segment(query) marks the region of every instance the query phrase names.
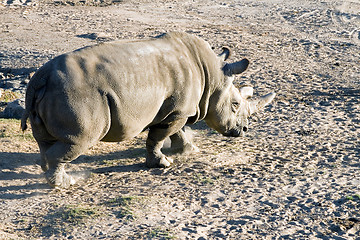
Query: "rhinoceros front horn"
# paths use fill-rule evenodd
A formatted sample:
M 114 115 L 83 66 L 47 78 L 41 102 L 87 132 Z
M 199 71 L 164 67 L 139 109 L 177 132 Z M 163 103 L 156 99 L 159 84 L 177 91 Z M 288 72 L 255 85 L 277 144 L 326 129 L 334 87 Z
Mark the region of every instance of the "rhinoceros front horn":
M 224 74 L 228 76 L 231 76 L 235 74 L 239 74 L 245 71 L 247 68 L 249 64 L 249 61 L 246 59 L 241 59 L 243 60 L 234 63 L 226 64 L 225 65 L 223 68 Z
M 267 94 L 261 97 L 259 98 L 261 99 L 254 100 L 250 102 L 250 115 L 260 110 L 267 105 L 273 100 L 276 95 L 276 94 L 272 92 L 272 93 Z

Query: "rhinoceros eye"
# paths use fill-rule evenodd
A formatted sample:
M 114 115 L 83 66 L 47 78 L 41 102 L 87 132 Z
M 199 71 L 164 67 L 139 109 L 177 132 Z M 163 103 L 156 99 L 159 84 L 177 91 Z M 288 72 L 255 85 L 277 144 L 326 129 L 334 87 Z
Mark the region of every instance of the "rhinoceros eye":
M 237 102 L 232 102 L 232 111 L 235 112 L 238 110 L 240 104 Z

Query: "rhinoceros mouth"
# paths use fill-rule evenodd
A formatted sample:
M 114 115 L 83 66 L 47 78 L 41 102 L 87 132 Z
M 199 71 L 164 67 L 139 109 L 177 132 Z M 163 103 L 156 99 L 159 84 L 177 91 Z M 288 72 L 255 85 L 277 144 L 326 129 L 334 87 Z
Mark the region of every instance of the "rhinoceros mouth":
M 224 136 L 229 137 L 237 137 L 241 136 L 242 133 L 240 129 L 232 129 L 228 131 L 223 134 Z
M 245 125 L 244 127 L 234 128 L 236 129 L 231 129 L 225 132 L 223 135 L 229 137 L 237 137 L 244 136 L 248 129 Z

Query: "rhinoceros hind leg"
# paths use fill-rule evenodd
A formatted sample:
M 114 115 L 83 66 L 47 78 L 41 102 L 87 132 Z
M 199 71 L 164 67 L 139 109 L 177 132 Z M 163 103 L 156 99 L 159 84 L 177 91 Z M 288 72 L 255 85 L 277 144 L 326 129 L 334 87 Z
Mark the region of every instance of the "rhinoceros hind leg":
M 38 141 L 38 144 L 40 149 L 41 159 L 40 163 L 41 167 L 44 172 L 48 170 L 48 164 L 46 158 L 46 154 L 45 154 L 48 149 L 53 145 L 53 143 L 49 143 L 45 141 Z
M 66 188 L 75 183 L 74 178 L 66 173 L 65 168 L 65 164 L 73 160 L 79 156 L 83 152 L 84 148 L 78 145 L 65 143 L 58 141 L 46 150 L 44 154 L 48 165 L 48 168 L 45 173 L 45 176 L 50 186 L 60 188 Z
M 171 136 L 170 135 L 171 142 L 171 146 L 172 152 L 182 154 L 186 154 L 194 152 L 198 152 L 199 150 L 192 142 L 187 136 L 184 131 L 184 130 L 181 129 L 176 133 Z
M 168 124 L 163 124 L 152 126 L 149 131 L 148 137 L 146 143 L 147 153 L 146 162 L 146 166 L 151 168 L 158 167 L 169 167 L 174 161 L 170 158 L 165 156 L 161 151 L 164 142 L 167 137 L 171 136 L 181 130 L 181 128 L 186 124 L 186 119 L 179 119 L 175 120 Z

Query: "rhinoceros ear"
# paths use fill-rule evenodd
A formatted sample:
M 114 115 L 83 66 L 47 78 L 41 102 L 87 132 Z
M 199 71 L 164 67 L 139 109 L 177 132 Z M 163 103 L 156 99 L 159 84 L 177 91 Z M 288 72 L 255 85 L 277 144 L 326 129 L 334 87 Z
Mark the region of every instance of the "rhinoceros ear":
M 235 74 L 239 74 L 245 71 L 247 68 L 249 64 L 249 61 L 246 59 L 241 59 L 243 60 L 233 63 L 229 64 L 225 64 L 223 68 L 223 71 L 225 75 L 230 76 Z
M 240 87 L 239 92 L 240 90 L 240 94 L 243 98 L 247 99 L 252 97 L 253 95 L 253 88 L 249 86 L 242 86 L 244 87 Z
M 261 99 L 254 100 L 250 102 L 250 115 L 251 115 L 256 112 L 260 110 L 267 105 L 273 100 L 276 95 L 275 93 L 270 93 L 263 96 L 259 98 Z
M 224 46 L 223 48 L 222 46 L 222 53 L 218 55 L 221 59 L 222 58 L 223 61 L 227 60 L 231 55 L 231 51 L 229 47 Z

